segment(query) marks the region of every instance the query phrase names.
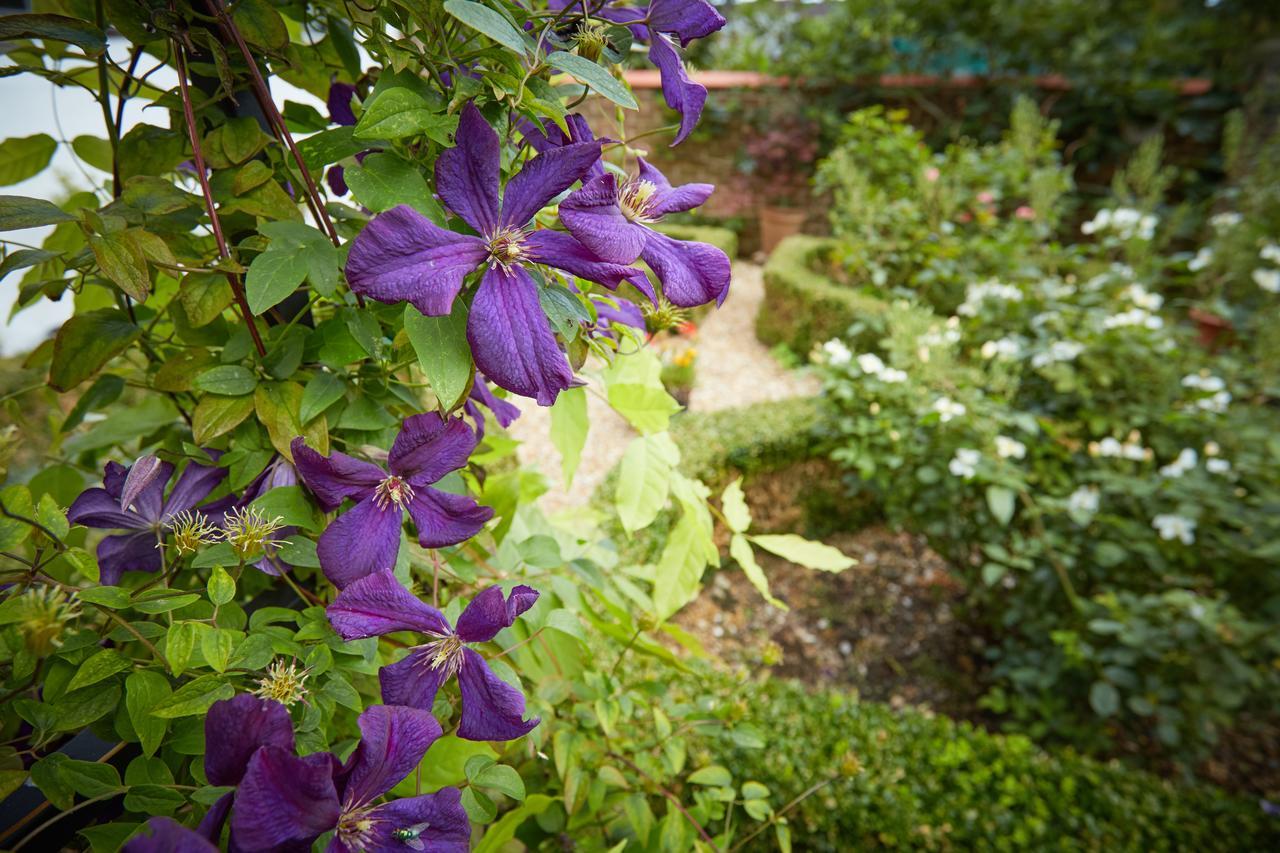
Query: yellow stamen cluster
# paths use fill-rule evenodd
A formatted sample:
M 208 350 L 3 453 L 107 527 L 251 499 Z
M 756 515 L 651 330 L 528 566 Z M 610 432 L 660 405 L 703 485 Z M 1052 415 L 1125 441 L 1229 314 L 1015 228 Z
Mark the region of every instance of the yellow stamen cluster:
M 47 657 L 62 645 L 62 634 L 80 614 L 79 606 L 62 590 L 54 588 L 34 588 L 25 592 L 17 599 L 15 611 L 20 634 L 23 638 L 28 649 L 37 657 Z
M 600 22 L 588 21 L 580 29 L 575 40 L 580 55 L 594 62 L 602 55 L 609 44 L 609 39 L 607 33 L 607 25 Z
M 491 267 L 499 267 L 508 272 L 526 259 L 525 236 L 524 232 L 518 229 L 507 228 L 499 231 L 491 236 L 488 240 L 489 263 Z
M 184 511 L 169 518 L 165 523 L 173 538 L 173 543 L 180 556 L 197 551 L 200 546 L 215 543 L 220 537 L 222 532 L 209 522 L 204 514 Z
M 238 556 L 243 559 L 280 547 L 281 543 L 273 539 L 272 535 L 282 528 L 282 518 L 268 519 L 256 507 L 236 508 L 227 515 L 222 534 L 223 540 L 230 543 Z
M 380 482 L 375 490 L 374 497 L 375 505 L 381 510 L 385 510 L 389 505 L 394 504 L 402 509 L 414 500 L 415 492 L 408 482 L 397 476 L 392 475 Z
M 688 312 L 672 304 L 664 296 L 659 296 L 658 304 L 654 306 L 647 303 L 642 304 L 642 308 L 648 329 L 656 333 L 675 328 L 686 322 L 688 318 Z
M 648 180 L 632 179 L 624 183 L 619 190 L 619 206 L 624 216 L 630 221 L 640 223 L 652 223 L 659 218 L 652 210 L 657 186 Z
M 446 679 L 457 673 L 461 666 L 462 660 L 463 642 L 457 635 L 449 635 L 440 637 L 420 647 L 425 652 L 427 665 L 432 669 L 444 669 Z
M 296 659 L 286 663 L 283 659 L 277 659 L 268 667 L 266 676 L 257 682 L 258 688 L 252 692 L 259 697 L 276 701 L 288 707 L 296 702 L 304 700 L 308 692 L 305 683 L 310 669 L 299 669 Z

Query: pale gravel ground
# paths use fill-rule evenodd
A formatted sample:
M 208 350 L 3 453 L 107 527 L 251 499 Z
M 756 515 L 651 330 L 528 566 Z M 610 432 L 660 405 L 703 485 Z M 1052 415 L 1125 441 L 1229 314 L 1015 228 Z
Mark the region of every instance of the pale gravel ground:
M 782 367 L 755 337 L 754 322 L 763 299 L 762 269 L 757 265 L 736 260 L 731 291 L 724 305 L 704 318 L 697 340 L 698 355 L 695 385 L 690 398 L 690 411 L 709 412 L 756 403 L 818 393 L 818 382 L 810 375 Z M 547 477 L 552 489 L 539 502 L 546 512 L 554 512 L 585 503 L 624 452 L 635 431 L 607 405 L 600 380 L 587 375 L 588 408 L 590 431 L 570 490 L 566 490 L 562 479 L 560 455 L 550 440 L 550 412 L 526 398 L 510 398 L 523 412 L 509 432 L 522 443 L 518 452 L 521 463 L 539 469 Z

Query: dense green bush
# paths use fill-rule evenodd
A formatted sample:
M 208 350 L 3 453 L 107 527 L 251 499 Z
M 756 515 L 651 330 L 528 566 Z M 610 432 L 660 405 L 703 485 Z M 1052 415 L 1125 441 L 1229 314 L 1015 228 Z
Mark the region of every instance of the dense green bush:
M 1255 804 L 1206 787 L 1178 785 L 1114 763 L 1100 763 L 1069 752 L 1046 753 L 1021 736 L 1000 736 L 918 710 L 897 711 L 837 693 L 813 692 L 794 683 L 773 681 L 736 690 L 737 702 L 767 710 L 770 743 L 766 749 L 745 748 L 726 738 L 711 742 L 711 761 L 733 768 L 739 777 L 758 781 L 774 792 L 774 802 L 787 803 L 825 782 L 785 816 L 796 849 L 836 851 L 873 848 L 945 850 L 1257 850 L 1273 848 L 1280 839 L 1280 827 Z
M 836 335 L 845 333 L 851 325 L 875 318 L 885 310 L 885 303 L 880 299 L 840 284 L 826 276 L 821 269 L 838 244 L 828 239 L 797 235 L 786 239 L 773 252 L 764 270 L 765 299 L 756 321 L 757 338 L 769 345 L 784 345 L 796 353 L 806 353 L 814 346 Z

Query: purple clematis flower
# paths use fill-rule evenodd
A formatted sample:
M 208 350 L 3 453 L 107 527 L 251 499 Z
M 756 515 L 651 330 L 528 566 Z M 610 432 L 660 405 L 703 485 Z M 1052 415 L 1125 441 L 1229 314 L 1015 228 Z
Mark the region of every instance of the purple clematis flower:
M 485 432 L 485 417 L 480 408 L 482 406 L 490 410 L 501 427 L 508 428 L 522 413 L 514 404 L 498 397 L 489 389 L 487 381 L 483 375 L 476 372 L 468 398 L 464 405 L 464 412 L 473 419 L 478 440 L 483 439 Z
M 289 749 L 267 744 L 257 749 L 249 760 L 235 795 L 231 826 L 234 849 L 247 852 L 308 849 L 325 832 L 334 832 L 326 853 L 411 849 L 463 853 L 469 849 L 470 827 L 458 789 L 450 787 L 437 792 L 378 804 L 378 800 L 417 767 L 433 742 L 441 736 L 440 726 L 429 713 L 410 707 L 379 705 L 366 709 L 357 720 L 363 738 L 345 765 L 329 752 L 298 757 Z
M 335 631 L 347 641 L 411 630 L 426 635 L 428 641 L 413 648 L 402 660 L 381 668 L 379 675 L 383 701 L 430 711 L 439 689 L 456 674 L 462 698 L 458 738 L 481 741 L 511 740 L 523 736 L 539 724 L 539 717 L 524 721 L 525 699 L 521 691 L 498 678 L 483 657 L 465 644 L 488 642 L 536 602 L 538 592 L 526 586 L 516 586 L 505 600 L 500 587 L 490 587 L 474 597 L 460 616 L 455 630 L 442 613 L 401 586 L 391 571 L 381 571 L 359 580 L 341 591 L 326 613 Z
M 218 853 L 218 847 L 196 831 L 184 826 L 171 818 L 165 817 L 153 817 L 144 824 L 144 832 L 134 836 L 123 845 L 121 853 Z
M 461 418 L 445 419 L 432 411 L 406 418 L 388 456 L 389 473 L 376 465 L 337 452 L 325 457 L 307 446 L 303 438 L 294 438 L 291 448 L 299 475 L 327 512 L 337 509 L 346 497 L 355 500 L 355 506 L 328 526 L 317 542 L 318 558 L 327 577 L 340 589 L 372 572 L 393 567 L 399 552 L 404 511 L 408 511 L 417 528 L 420 545 L 433 548 L 456 544 L 476 534 L 493 515 L 493 509 L 479 506 L 471 497 L 444 492 L 430 487 L 451 472 L 465 466 L 478 438 Z
M 641 158 L 638 175 L 620 182 L 613 174 L 604 174 L 590 180 L 560 204 L 560 216 L 563 223 L 585 247 L 603 257 L 620 263 L 631 263 L 640 257 L 652 268 L 662 285 L 663 294 L 676 306 L 691 307 L 714 300 L 720 305 L 727 295 L 731 276 L 730 261 L 723 251 L 706 243 L 676 240 L 649 227 L 668 214 L 690 210 L 702 204 L 715 189 L 710 184 L 689 184 L 673 187 L 661 172 Z
M 561 390 L 573 386 L 574 376 L 540 303 L 538 286 L 525 267 L 543 263 L 614 289 L 625 280 L 653 294 L 640 270 L 601 261 L 568 233 L 528 228 L 540 208 L 587 174 L 600 155 L 600 142 L 576 143 L 551 149 L 533 158 L 508 183 L 499 203 L 500 138 L 471 102 L 462 110 L 455 147 L 442 152 L 436 164 L 437 191 L 445 204 L 481 236 L 444 230 L 410 207 L 402 205 L 375 217 L 354 241 L 345 271 L 353 291 L 390 304 L 406 300 L 427 316 L 448 315 L 468 273 L 484 270 L 468 315 L 467 336 L 478 369 L 501 387 L 549 406 Z
M 108 536 L 102 540 L 97 549 L 101 584 L 117 585 L 126 571 L 156 572 L 162 568 L 162 555 L 159 549 L 171 519 L 187 512 L 204 513 L 193 509 L 209 495 L 226 476 L 226 470 L 192 462 L 187 465 L 166 498 L 163 492 L 174 471 L 174 465 L 145 456 L 127 468 L 115 462 L 107 462 L 102 488 L 89 488 L 76 498 L 67 512 L 69 522 L 99 529 L 123 529 L 131 532 Z
M 708 36 L 722 28 L 727 21 L 705 0 L 653 0 L 646 5 L 610 2 L 593 14 L 614 23 L 627 25 L 637 40 L 650 43 L 648 58 L 659 69 L 663 94 L 668 106 L 681 115 L 680 128 L 671 146 L 678 145 L 686 139 L 698 123 L 707 97 L 707 89 L 689 77 L 676 42 L 683 48 L 694 40 Z M 579 2 L 579 0 L 551 0 L 550 9 L 558 11 Z

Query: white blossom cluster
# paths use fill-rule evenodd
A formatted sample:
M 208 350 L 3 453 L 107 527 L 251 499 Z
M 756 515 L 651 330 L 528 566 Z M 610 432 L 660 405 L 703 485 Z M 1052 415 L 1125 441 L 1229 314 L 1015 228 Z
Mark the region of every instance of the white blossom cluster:
M 1168 541 L 1179 540 L 1185 545 L 1192 545 L 1195 540 L 1196 520 L 1175 514 L 1158 514 L 1152 520 L 1152 526 L 1159 534 L 1162 539 Z
M 1014 360 L 1020 357 L 1024 348 L 1022 341 L 1015 337 L 1005 337 L 1000 339 L 984 341 L 980 351 L 983 358 L 989 360 L 995 359 Z
M 976 473 L 976 469 L 981 460 L 982 456 L 979 451 L 969 448 L 958 448 L 948 466 L 950 473 L 954 476 L 964 479 L 971 479 Z
M 1259 268 L 1252 271 L 1251 277 L 1257 286 L 1264 291 L 1274 294 L 1280 294 L 1280 269 L 1270 268 Z M 1260 257 L 1265 261 L 1275 264 L 1280 265 L 1280 244 L 1268 243 L 1260 251 Z
M 934 412 L 939 413 L 941 422 L 945 423 L 950 421 L 956 417 L 963 416 L 967 410 L 963 404 L 952 400 L 949 397 L 943 396 L 934 401 L 932 408 Z
M 1111 458 L 1121 458 L 1132 461 L 1142 461 L 1152 459 L 1154 455 L 1152 450 L 1141 445 L 1141 435 L 1135 429 L 1123 443 L 1113 437 L 1108 436 L 1100 441 L 1092 442 L 1088 445 L 1090 454 L 1096 457 Z
M 983 302 L 987 300 L 1000 300 L 1014 302 L 1020 302 L 1023 298 L 1023 292 L 1018 287 L 1002 283 L 995 279 L 991 279 L 984 282 L 968 285 L 966 289 L 966 297 L 964 302 L 956 309 L 958 314 L 971 317 L 976 316 Z
M 1054 363 L 1072 361 L 1078 357 L 1085 349 L 1084 345 L 1076 341 L 1066 340 L 1055 341 L 1045 350 L 1034 355 L 1031 360 L 1032 366 L 1038 368 L 1042 368 Z
M 1203 411 L 1218 414 L 1225 412 L 1233 399 L 1231 393 L 1227 391 L 1225 381 L 1219 377 L 1205 372 L 1184 376 L 1181 382 L 1182 386 L 1208 394 L 1195 400 L 1192 404 Z
M 1191 448 L 1183 448 L 1174 461 L 1160 468 L 1159 473 L 1162 477 L 1175 479 L 1181 477 L 1198 466 L 1199 458 L 1197 451 Z
M 1151 214 L 1144 214 L 1140 211 L 1132 208 L 1120 207 L 1122 208 L 1099 210 L 1092 219 L 1081 226 L 1082 233 L 1089 235 L 1110 231 L 1116 233 L 1123 241 L 1137 237 L 1146 241 L 1153 239 L 1158 220 Z
M 996 450 L 999 457 L 1005 459 L 1016 459 L 1020 460 L 1025 458 L 1027 449 L 1025 444 L 1020 441 L 1004 435 L 997 435 L 995 439 Z

